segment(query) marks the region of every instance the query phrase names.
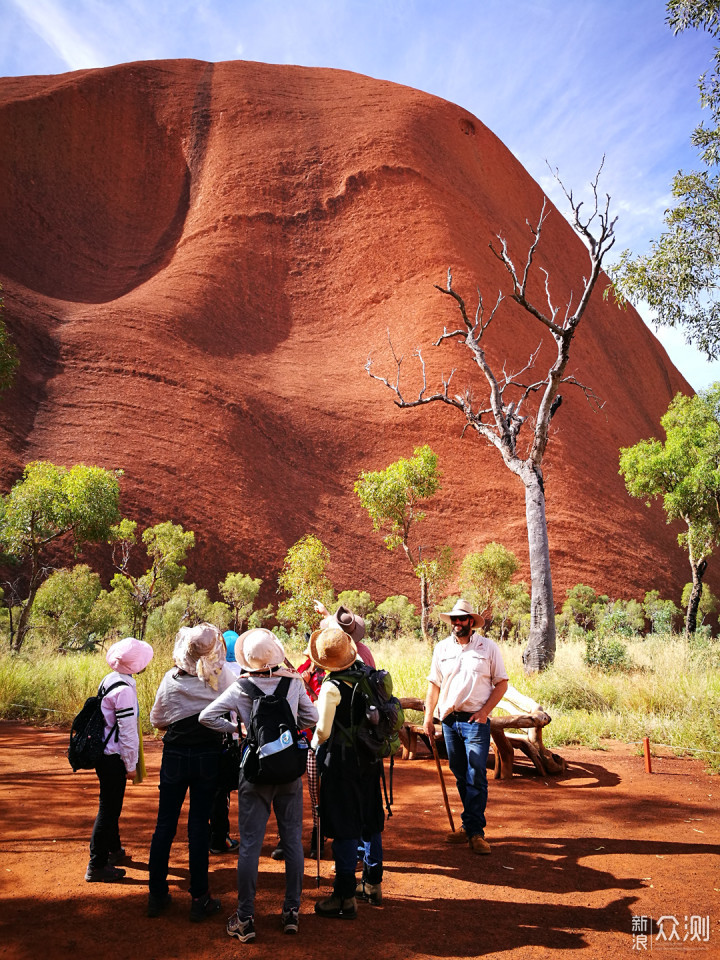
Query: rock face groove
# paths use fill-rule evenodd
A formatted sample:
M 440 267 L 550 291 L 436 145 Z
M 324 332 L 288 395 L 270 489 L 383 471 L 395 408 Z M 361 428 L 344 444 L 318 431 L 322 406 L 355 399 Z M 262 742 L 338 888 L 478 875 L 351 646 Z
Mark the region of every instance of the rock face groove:
M 488 245 L 500 232 L 516 260 L 523 261 L 544 195 L 503 144 L 480 121 L 459 107 L 419 91 L 339 71 L 235 62 L 166 61 L 49 76 L 0 79 L 0 272 L 7 324 L 19 345 L 22 363 L 15 386 L 0 402 L 1 482 L 6 492 L 30 459 L 123 468 L 122 511 L 143 524 L 171 518 L 197 533 L 189 564 L 190 579 L 211 588 L 231 569 L 263 577 L 270 594 L 287 548 L 306 532 L 318 535 L 331 551 L 330 575 L 337 589 L 368 589 L 376 600 L 401 591 L 415 599 L 416 583 L 399 554 L 390 554 L 360 508 L 352 486 L 361 469 L 379 469 L 427 441 L 439 455 L 444 485 L 417 534 L 425 545 L 450 544 L 459 557 L 495 539 L 515 551 L 528 571 L 523 488 L 492 449 L 463 429 L 460 413 L 439 405 L 403 412 L 363 368 L 370 353 L 377 373 L 395 376 L 386 333 L 404 359 L 407 394 L 420 382 L 410 354 L 421 345 L 431 383 L 456 366 L 454 384 L 482 386 L 459 345 L 430 346 L 457 319 L 451 303 L 433 288 L 452 266 L 455 287 L 473 306 L 477 286 L 492 304 L 509 282 Z M 618 474 L 618 448 L 659 432 L 659 420 L 675 392 L 691 390 L 637 314 L 603 301 L 600 284 L 579 329 L 568 370 L 606 402 L 595 412 L 578 389 L 565 386 L 544 468 L 556 601 L 578 581 L 614 596 L 631 597 L 655 587 L 676 600 L 688 577 L 687 562 L 661 512 L 630 499 Z M 552 210 L 536 262 L 549 270 L 553 299 L 562 304 L 578 288 L 587 262 L 585 249 L 561 215 Z M 496 368 L 521 369 L 543 338 L 543 329 L 507 300 L 488 333 L 487 351 Z M 535 296 L 544 299 L 539 275 Z

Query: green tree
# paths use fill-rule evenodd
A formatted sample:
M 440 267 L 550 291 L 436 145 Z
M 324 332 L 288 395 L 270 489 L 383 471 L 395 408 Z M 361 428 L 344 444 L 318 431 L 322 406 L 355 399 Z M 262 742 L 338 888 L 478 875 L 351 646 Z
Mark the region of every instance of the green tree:
M 375 530 L 389 529 L 383 540 L 390 551 L 401 546 L 414 574 L 420 579 L 421 627 L 424 638 L 428 637 L 428 617 L 430 601 L 429 577 L 434 578 L 436 587 L 441 583 L 447 563 L 447 548 L 442 548 L 435 559 L 435 566 L 431 566 L 433 558 L 423 557 L 423 549 L 421 545 L 413 546 L 411 539 L 414 526 L 426 517 L 421 507 L 440 490 L 440 475 L 437 456 L 427 444 L 415 449 L 411 459 L 402 458 L 380 471 L 362 471 L 353 487 L 362 506 L 367 510 Z
M 566 591 L 566 600 L 562 608 L 562 613 L 585 631 L 591 628 L 595 619 L 595 607 L 600 602 L 609 600 L 606 596 L 601 598 L 592 587 L 582 584 L 577 584 L 572 588 Z
M 228 573 L 224 581 L 218 584 L 219 591 L 232 612 L 232 629 L 240 634 L 246 622 L 251 614 L 260 589 L 262 585 L 262 580 L 252 578 L 248 574 L 236 573 Z
M 377 613 L 380 619 L 380 625 L 381 631 L 387 633 L 394 641 L 401 632 L 407 634 L 412 634 L 420 624 L 415 607 L 405 595 L 395 595 L 387 598 L 377 606 Z
M 113 588 L 126 593 L 134 611 L 135 631 L 139 639 L 144 638 L 150 612 L 165 603 L 184 579 L 187 571 L 183 563 L 189 550 L 195 545 L 195 534 L 191 531 L 185 531 L 181 525 L 166 521 L 147 528 L 141 536 L 150 564 L 144 575 L 136 576 L 130 570 L 133 549 L 137 542 L 137 522 L 124 518 L 111 529 L 108 539 L 112 546 L 113 563 L 118 571 L 110 582 Z
M 70 538 L 77 553 L 84 544 L 104 541 L 119 515 L 119 486 L 117 474 L 98 467 L 75 465 L 69 469 L 47 462 L 37 461 L 26 465 L 22 479 L 17 482 L 6 497 L 0 497 L 0 550 L 27 568 L 26 595 L 20 603 L 20 617 L 11 632 L 11 650 L 18 652 L 25 641 L 33 605 L 38 589 L 50 572 L 47 562 L 49 546 L 63 538 Z
M 478 611 L 494 620 L 496 604 L 509 592 L 512 579 L 518 571 L 520 566 L 519 561 L 515 554 L 499 543 L 491 542 L 480 552 L 473 552 L 466 555 L 460 566 L 460 589 L 464 596 L 475 606 Z
M 93 637 L 96 632 L 95 604 L 101 592 L 100 577 L 85 564 L 79 564 L 70 569 L 61 569 L 54 572 L 41 584 L 37 592 L 30 621 L 30 629 L 49 641 L 55 649 L 62 651 L 88 649 L 94 646 Z
M 665 444 L 654 438 L 620 450 L 620 473 L 624 475 L 627 489 L 632 496 L 646 499 L 648 506 L 651 500 L 661 496 L 668 523 L 682 519 L 687 529 L 677 537 L 680 545 L 687 548 L 692 575 L 693 589 L 688 601 L 686 620 L 686 632 L 695 632 L 698 605 L 700 601 L 707 561 L 720 535 L 720 382 L 710 389 L 692 397 L 679 394 L 672 400 L 667 413 L 660 419 L 666 435 Z
M 15 345 L 2 318 L 4 303 L 3 299 L 0 295 L 0 392 L 9 388 L 12 384 L 19 361 Z
M 148 616 L 146 634 L 148 638 L 173 637 L 181 626 L 194 626 L 205 622 L 214 624 L 223 631 L 229 626 L 232 615 L 230 609 L 226 604 L 212 601 L 206 589 L 198 589 L 195 584 L 180 583 L 166 601 L 152 610 Z
M 652 634 L 668 634 L 672 632 L 674 618 L 680 615 L 680 611 L 672 600 L 661 598 L 659 591 L 655 590 L 646 592 L 643 603 L 643 609 L 646 617 L 650 623 Z
M 709 111 L 709 124 L 701 123 L 692 134 L 691 143 L 699 150 L 700 168 L 690 172 L 679 171 L 672 181 L 673 204 L 665 212 L 665 229 L 651 245 L 646 255 L 633 256 L 629 250 L 624 251 L 612 273 L 614 286 L 619 295 L 635 302 L 645 300 L 655 312 L 655 323 L 684 329 L 687 339 L 714 359 L 720 355 L 720 181 L 718 171 L 720 156 L 720 49 L 716 45 L 710 71 L 701 76 L 699 83 L 701 105 Z M 704 30 L 716 39 L 720 34 L 720 18 L 717 0 L 671 0 L 667 4 L 667 22 L 675 34 L 691 29 Z
M 313 603 L 317 598 L 327 606 L 332 605 L 334 592 L 332 585 L 325 572 L 330 559 L 329 552 L 319 539 L 312 535 L 305 535 L 290 548 L 286 556 L 282 570 L 278 578 L 279 588 L 286 594 L 286 598 L 278 605 L 277 616 L 281 623 L 294 624 L 299 631 L 304 633 L 313 629 L 317 616 Z

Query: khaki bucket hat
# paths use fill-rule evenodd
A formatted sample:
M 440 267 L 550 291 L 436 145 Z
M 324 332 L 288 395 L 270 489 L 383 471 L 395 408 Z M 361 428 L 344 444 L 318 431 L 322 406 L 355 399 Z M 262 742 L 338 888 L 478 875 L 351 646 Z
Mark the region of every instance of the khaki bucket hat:
M 350 667 L 357 658 L 357 649 L 351 637 L 338 626 L 333 626 L 312 632 L 308 646 L 309 656 L 314 664 L 330 672 L 336 672 Z

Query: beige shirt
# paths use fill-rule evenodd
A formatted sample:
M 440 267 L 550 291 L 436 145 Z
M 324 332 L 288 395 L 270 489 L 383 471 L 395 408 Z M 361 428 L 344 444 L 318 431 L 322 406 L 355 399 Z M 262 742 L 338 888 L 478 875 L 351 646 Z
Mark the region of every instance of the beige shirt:
M 473 633 L 467 644 L 461 644 L 451 635 L 437 644 L 433 652 L 432 662 L 428 680 L 440 688 L 437 710 L 441 719 L 453 711 L 475 712 L 484 706 L 498 682 L 508 679 L 500 649 L 494 641 L 477 633 Z

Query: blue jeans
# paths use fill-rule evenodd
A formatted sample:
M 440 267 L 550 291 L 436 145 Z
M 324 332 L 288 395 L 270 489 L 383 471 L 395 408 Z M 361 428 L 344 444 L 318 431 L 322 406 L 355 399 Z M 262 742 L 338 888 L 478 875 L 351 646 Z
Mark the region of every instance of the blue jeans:
M 154 898 L 163 899 L 168 893 L 167 877 L 170 852 L 182 807 L 188 790 L 190 794 L 190 806 L 188 816 L 188 836 L 190 879 L 190 893 L 193 898 L 203 897 L 209 891 L 208 870 L 209 853 L 208 828 L 210 814 L 218 780 L 220 752 L 201 747 L 166 746 L 163 751 L 159 787 L 160 795 L 157 822 L 151 843 L 149 861 L 149 891 Z
M 257 882 L 259 858 L 271 809 L 275 812 L 285 862 L 285 894 L 283 904 L 283 911 L 299 908 L 304 872 L 304 856 L 302 844 L 303 793 L 302 788 L 302 778 L 280 785 L 264 785 L 250 783 L 241 775 L 238 790 L 238 815 L 240 843 L 237 870 L 238 902 L 237 913 L 241 920 L 253 916 Z
M 355 874 L 359 851 L 359 847 L 363 847 L 363 876 L 369 883 L 376 884 L 382 881 L 383 869 L 382 832 L 378 832 L 370 836 L 368 840 L 362 840 L 354 838 L 333 839 L 332 850 L 335 863 L 335 871 L 334 894 L 348 900 L 355 894 L 356 884 Z
M 484 724 L 465 722 L 442 723 L 442 727 L 448 755 L 449 767 L 455 777 L 458 790 L 463 806 L 462 825 L 469 837 L 476 835 L 484 836 L 486 821 L 485 814 L 488 792 L 486 766 L 490 743 L 490 720 Z

